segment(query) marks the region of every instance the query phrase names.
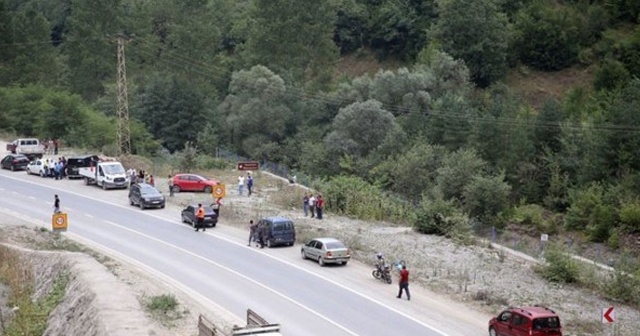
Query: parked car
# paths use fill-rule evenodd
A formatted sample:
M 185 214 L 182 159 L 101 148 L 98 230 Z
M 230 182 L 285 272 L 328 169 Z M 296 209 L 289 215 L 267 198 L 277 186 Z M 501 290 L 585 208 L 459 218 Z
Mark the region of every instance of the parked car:
M 317 260 L 320 266 L 330 263 L 338 263 L 344 265 L 351 259 L 350 250 L 340 241 L 334 238 L 316 238 L 301 247 L 301 255 L 303 259 L 308 259 Z
M 207 193 L 211 193 L 215 185 L 217 185 L 217 181 L 203 177 L 199 175 L 195 174 L 177 174 L 172 177 L 173 183 L 173 188 L 174 192 L 189 191 L 202 191 Z
M 67 159 L 67 175 L 69 179 L 78 178 L 83 178 L 79 171 L 80 168 L 85 167 L 89 167 L 99 161 L 101 159 L 96 155 L 85 155 L 83 156 L 77 156 L 71 157 Z
M 166 200 L 164 196 L 158 189 L 151 185 L 146 183 L 139 183 L 131 185 L 129 192 L 129 199 L 130 205 L 138 205 L 142 210 L 153 207 L 158 208 L 164 208 Z
M 4 157 L 0 163 L 2 169 L 8 169 L 12 171 L 21 170 L 25 170 L 30 161 L 27 156 L 20 154 L 9 154 Z
M 198 204 L 192 204 L 183 209 L 181 213 L 182 223 L 190 223 L 194 228 L 197 222 L 195 214 L 198 208 Z M 218 219 L 218 211 L 211 206 L 202 205 L 205 212 L 204 226 L 215 227 L 217 223 Z
M 280 245 L 287 245 L 292 246 L 295 242 L 295 228 L 294 224 L 290 219 L 282 217 L 266 217 L 268 218 L 261 219 L 258 224 L 262 231 L 265 244 L 269 247 Z
M 519 336 L 523 335 L 534 336 L 562 336 L 560 319 L 554 311 L 548 308 L 541 306 L 509 308 L 500 313 L 497 317 L 492 318 L 489 322 L 489 332 L 490 336 Z
M 25 169 L 28 175 L 29 174 L 38 175 L 42 177 L 45 177 L 44 164 L 43 160 L 38 159 L 33 161 L 29 162 Z

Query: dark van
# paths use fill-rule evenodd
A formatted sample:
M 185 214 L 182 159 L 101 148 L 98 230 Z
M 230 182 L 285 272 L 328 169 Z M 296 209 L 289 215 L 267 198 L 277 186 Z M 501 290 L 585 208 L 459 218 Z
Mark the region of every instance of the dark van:
M 290 219 L 282 217 L 268 217 L 260 220 L 259 225 L 261 227 L 265 244 L 269 247 L 280 245 L 285 245 L 292 246 L 295 242 L 295 229 L 294 224 Z
M 99 161 L 99 157 L 96 155 L 85 155 L 83 156 L 79 156 L 71 157 L 67 159 L 67 173 L 69 178 L 80 178 L 84 177 L 79 174 L 79 168 L 84 167 L 91 167 L 91 162 L 95 162 Z

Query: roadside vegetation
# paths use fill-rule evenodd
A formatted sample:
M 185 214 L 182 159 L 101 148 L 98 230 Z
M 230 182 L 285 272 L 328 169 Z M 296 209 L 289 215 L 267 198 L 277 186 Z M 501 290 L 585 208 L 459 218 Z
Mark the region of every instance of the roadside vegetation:
M 10 319 L 5 324 L 4 335 L 11 336 L 42 336 L 47 326 L 47 322 L 49 315 L 58 304 L 63 300 L 68 282 L 68 275 L 64 273 L 59 274 L 57 278 L 53 280 L 53 285 L 51 291 L 43 296 L 34 300 L 34 292 L 35 282 L 31 268 L 18 253 L 4 246 L 0 246 L 0 260 L 2 260 L 2 264 L 0 264 L 0 282 L 8 286 L 9 290 L 9 294 L 7 306 L 11 308 L 17 307 L 17 310 L 12 313 Z
M 173 327 L 175 321 L 180 319 L 189 312 L 181 309 L 178 300 L 172 295 L 166 294 L 165 294 L 142 298 L 145 309 L 149 315 L 166 327 Z

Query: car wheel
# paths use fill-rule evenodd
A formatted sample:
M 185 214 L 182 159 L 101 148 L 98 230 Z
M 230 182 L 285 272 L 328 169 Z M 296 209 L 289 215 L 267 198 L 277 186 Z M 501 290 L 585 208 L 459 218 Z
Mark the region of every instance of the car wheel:
M 495 328 L 491 327 L 489 330 L 489 332 L 490 336 L 498 336 L 497 332 L 496 332 Z
M 13 171 L 15 171 L 15 166 L 11 165 L 13 166 L 10 166 L 10 170 Z
M 272 240 L 268 239 L 267 242 L 267 244 L 266 244 L 268 248 L 272 248 L 273 246 Z
M 145 202 L 141 200 L 139 204 L 141 210 L 144 210 L 146 207 L 147 206 L 143 203 Z
M 321 257 L 318 258 L 318 263 L 321 267 L 325 266 L 325 263 L 323 258 Z
M 306 254 L 304 250 L 301 250 L 301 256 L 303 260 L 306 260 L 307 258 Z
M 40 177 L 44 177 L 44 172 L 42 171 L 40 171 L 39 175 Z
M 102 188 L 103 190 L 107 190 L 106 182 L 105 184 L 103 181 Z
M 182 189 L 178 186 L 174 186 L 173 189 L 174 193 L 179 193 L 181 190 Z
M 163 209 L 165 208 L 165 204 L 163 204 L 163 206 L 162 204 L 160 208 Z
M 344 266 L 346 266 L 348 262 L 347 263 L 346 261 L 341 264 Z
M 89 178 L 86 178 L 84 179 L 85 185 L 89 185 L 90 183 L 89 182 Z
M 203 191 L 206 193 L 211 193 L 212 191 L 212 187 L 210 186 L 206 186 Z

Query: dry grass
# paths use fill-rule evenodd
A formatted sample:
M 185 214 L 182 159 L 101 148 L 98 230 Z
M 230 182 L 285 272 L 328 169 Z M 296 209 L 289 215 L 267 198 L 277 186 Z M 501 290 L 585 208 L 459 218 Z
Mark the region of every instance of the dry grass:
M 507 75 L 505 82 L 527 103 L 536 108 L 540 107 L 550 98 L 562 99 L 571 89 L 579 88 L 583 88 L 587 90 L 592 90 L 593 78 L 597 69 L 595 65 L 585 68 L 577 66 L 554 72 L 548 72 L 536 71 L 523 66 L 513 70 Z

